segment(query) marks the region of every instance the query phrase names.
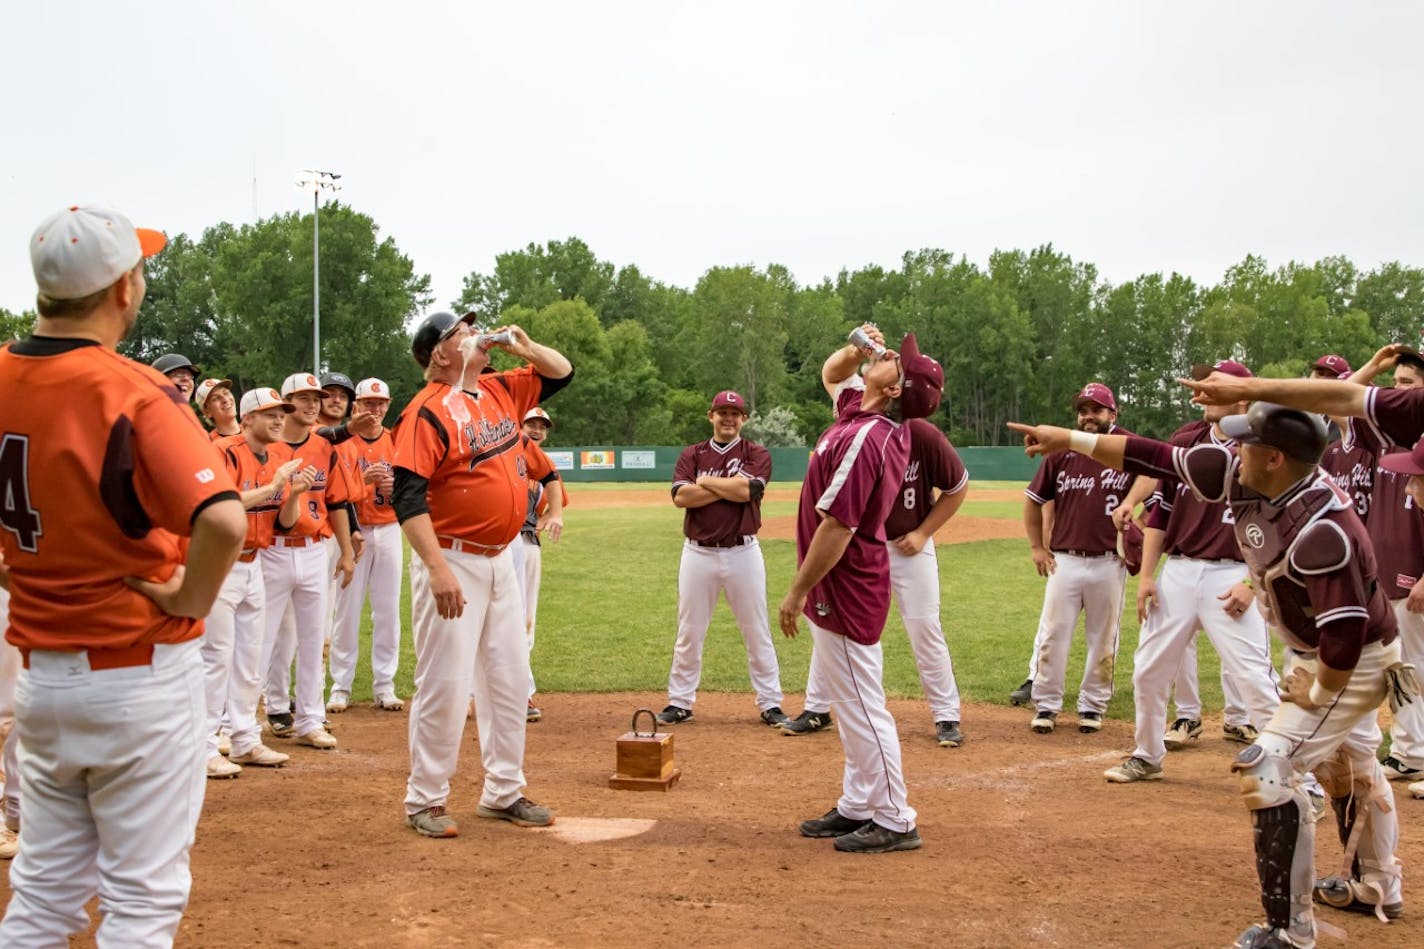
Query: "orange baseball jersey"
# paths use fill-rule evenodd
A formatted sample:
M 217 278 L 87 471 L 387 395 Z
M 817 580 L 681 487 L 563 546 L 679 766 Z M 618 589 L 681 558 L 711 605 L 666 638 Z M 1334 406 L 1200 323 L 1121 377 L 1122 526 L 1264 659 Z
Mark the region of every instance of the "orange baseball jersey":
M 548 476 L 553 475 L 561 494 L 563 505 L 568 506 L 568 495 L 552 461 L 539 444 L 526 437 L 524 441 L 524 446 L 530 494 L 534 500 L 536 512 L 542 515 L 547 509 L 549 503 L 547 493 L 550 486 L 545 482 Z
M 426 496 L 435 533 L 488 546 L 506 545 L 517 536 L 525 518 L 528 501 L 527 467 L 518 420 L 538 402 L 544 380 L 528 366 L 514 370 L 480 375 L 475 395 L 441 383 L 428 383 L 404 409 L 394 430 L 395 464 L 428 481 Z
M 165 615 L 153 601 L 125 584 L 126 575 L 166 581 L 182 561 L 179 539 L 190 535 L 192 519 L 211 502 L 236 497 L 235 487 L 199 423 L 164 376 L 91 341 L 32 337 L 0 350 L 0 547 L 10 571 L 11 607 L 7 640 L 21 649 L 79 650 L 110 649 L 186 641 L 202 634 L 202 621 Z
M 268 445 L 266 455 L 260 458 L 252 449 L 245 437 L 237 437 L 237 441 L 229 444 L 224 453 L 226 468 L 240 492 L 246 492 L 271 483 L 277 468 L 292 457 L 291 447 L 282 441 Z M 271 546 L 275 522 L 285 490 L 273 498 L 247 509 L 248 531 L 243 546 L 244 552 Z
M 284 536 L 294 538 L 307 537 L 324 538 L 332 536 L 328 512 L 329 508 L 355 499 L 346 467 L 342 464 L 335 448 L 329 440 L 313 431 L 299 444 L 287 443 L 291 451 L 291 456 L 301 461 L 302 467 L 311 466 L 317 469 L 316 484 L 308 491 L 297 522 Z M 285 499 L 288 488 L 284 488 L 278 502 Z
M 396 515 L 391 503 L 391 499 L 376 483 L 366 483 L 364 479 L 365 472 L 371 465 L 381 463 L 392 464 L 394 456 L 394 442 L 389 430 L 384 429 L 375 440 L 368 440 L 363 436 L 356 435 L 341 443 L 337 448 L 353 490 L 353 499 L 358 495 L 357 518 L 362 525 L 388 524 L 396 521 Z

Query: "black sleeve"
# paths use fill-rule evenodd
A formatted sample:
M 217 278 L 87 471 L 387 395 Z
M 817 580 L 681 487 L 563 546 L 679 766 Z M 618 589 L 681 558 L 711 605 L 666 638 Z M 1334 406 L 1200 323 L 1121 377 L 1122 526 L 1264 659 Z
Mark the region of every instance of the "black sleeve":
M 749 487 L 749 500 L 752 502 L 759 502 L 762 498 L 765 492 L 766 487 L 765 482 L 759 479 L 749 479 L 748 483 Z
M 316 429 L 316 433 L 330 441 L 333 446 L 338 445 L 350 439 L 352 435 L 348 429 L 347 422 L 344 421 L 335 426 L 321 427 Z
M 195 522 L 199 515 L 210 505 L 220 501 L 231 500 L 236 500 L 241 501 L 240 493 L 233 491 L 221 491 L 209 497 L 196 506 L 190 518 L 190 525 Z
M 574 377 L 574 369 L 569 374 L 559 379 L 552 379 L 541 376 L 541 386 L 539 402 L 541 403 L 566 387 Z
M 355 505 L 352 502 L 348 501 L 342 503 L 348 515 L 350 533 L 355 533 L 361 531 L 360 523 L 358 519 Z
M 394 480 L 392 504 L 399 522 L 403 523 L 413 517 L 430 513 L 426 496 L 428 485 L 428 480 L 405 468 L 398 466 L 394 470 Z

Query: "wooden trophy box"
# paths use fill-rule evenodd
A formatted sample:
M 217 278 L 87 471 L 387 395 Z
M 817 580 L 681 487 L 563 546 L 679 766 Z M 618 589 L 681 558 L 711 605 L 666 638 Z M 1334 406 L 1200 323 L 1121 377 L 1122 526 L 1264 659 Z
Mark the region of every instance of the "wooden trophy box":
M 651 709 L 641 708 L 634 713 L 630 731 L 618 738 L 616 744 L 616 773 L 609 778 L 609 787 L 616 789 L 646 791 L 651 790 L 666 791 L 680 778 L 681 773 L 674 763 L 674 736 L 669 733 L 659 733 L 657 719 Z M 645 713 L 649 716 L 652 732 L 644 733 L 638 730 L 638 717 Z

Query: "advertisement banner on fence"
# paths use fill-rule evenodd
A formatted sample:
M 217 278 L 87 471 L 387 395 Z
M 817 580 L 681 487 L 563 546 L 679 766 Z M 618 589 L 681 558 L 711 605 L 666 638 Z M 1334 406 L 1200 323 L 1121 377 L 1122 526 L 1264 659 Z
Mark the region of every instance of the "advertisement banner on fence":
M 607 470 L 615 468 L 616 452 L 612 450 L 594 450 L 590 451 L 581 451 L 579 467 L 585 470 Z
M 569 451 L 547 451 L 546 453 L 551 460 L 555 468 L 560 471 L 573 470 L 575 466 L 573 452 Z
M 625 469 L 654 469 L 656 465 L 656 451 L 625 450 L 622 454 L 621 467 Z

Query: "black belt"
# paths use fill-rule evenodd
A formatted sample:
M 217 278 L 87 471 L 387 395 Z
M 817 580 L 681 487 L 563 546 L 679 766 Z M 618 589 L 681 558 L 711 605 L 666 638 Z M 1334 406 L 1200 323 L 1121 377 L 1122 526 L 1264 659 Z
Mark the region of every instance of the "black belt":
M 1063 554 L 1087 558 L 1100 558 L 1115 555 L 1115 551 L 1095 551 L 1071 549 L 1053 549 L 1053 553 Z
M 1210 564 L 1233 564 L 1244 565 L 1243 560 L 1232 558 L 1206 558 L 1187 555 L 1178 550 L 1173 550 L 1169 556 L 1180 557 Z
M 719 549 L 731 548 L 745 545 L 750 541 L 744 536 L 739 536 L 734 539 L 710 542 L 693 539 L 690 539 L 692 543 L 700 547 Z

